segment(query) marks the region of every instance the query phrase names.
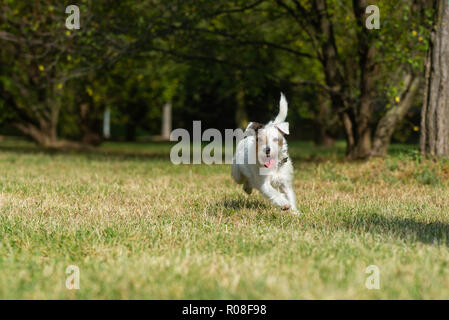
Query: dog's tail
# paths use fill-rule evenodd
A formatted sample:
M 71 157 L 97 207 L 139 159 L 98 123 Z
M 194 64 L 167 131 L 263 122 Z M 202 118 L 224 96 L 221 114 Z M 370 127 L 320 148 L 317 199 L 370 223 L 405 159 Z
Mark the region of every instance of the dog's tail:
M 288 105 L 287 101 L 283 93 L 281 91 L 281 94 L 279 106 L 279 113 L 276 118 L 275 117 L 274 123 L 278 123 L 286 121 L 285 120 L 287 115 Z

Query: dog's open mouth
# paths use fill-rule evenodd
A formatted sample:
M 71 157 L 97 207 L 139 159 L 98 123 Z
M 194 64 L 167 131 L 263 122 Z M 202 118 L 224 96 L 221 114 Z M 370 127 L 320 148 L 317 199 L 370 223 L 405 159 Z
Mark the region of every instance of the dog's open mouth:
M 264 165 L 266 168 L 270 168 L 274 167 L 275 163 L 275 161 L 272 157 L 271 159 L 267 159 L 264 163 Z

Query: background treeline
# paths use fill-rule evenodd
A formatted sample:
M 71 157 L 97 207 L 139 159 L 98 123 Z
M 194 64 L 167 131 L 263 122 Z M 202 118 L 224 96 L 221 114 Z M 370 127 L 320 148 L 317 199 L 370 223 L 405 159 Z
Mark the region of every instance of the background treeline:
M 191 128 L 193 120 L 201 120 L 204 128 L 212 127 L 220 129 L 246 126 L 248 121 L 267 121 L 276 114 L 280 90 L 285 91 L 290 103 L 289 117 L 295 138 L 312 139 L 319 144 L 330 145 L 337 139 L 346 139 L 348 158 L 360 158 L 385 154 L 391 139 L 402 142 L 418 142 L 420 126 L 420 112 L 423 101 L 425 65 L 437 1 L 413 0 L 381 1 L 349 0 L 216 0 L 78 1 L 81 12 L 81 30 L 68 30 L 65 26 L 67 1 L 23 1 L 1 0 L 0 41 L 0 134 L 23 134 L 46 148 L 70 145 L 99 145 L 102 141 L 103 114 L 107 108 L 111 111 L 112 139 L 133 140 L 143 136 L 160 135 L 163 105 L 170 102 L 173 107 L 173 127 Z M 380 29 L 369 30 L 365 27 L 366 7 L 372 3 L 380 8 Z

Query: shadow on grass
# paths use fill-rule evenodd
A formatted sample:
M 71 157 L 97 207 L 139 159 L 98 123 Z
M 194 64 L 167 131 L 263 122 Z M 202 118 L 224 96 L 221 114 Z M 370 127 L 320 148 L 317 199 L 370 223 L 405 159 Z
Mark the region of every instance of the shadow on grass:
M 155 149 L 157 148 L 142 151 L 129 149 L 100 148 L 78 149 L 53 149 L 41 148 L 33 145 L 7 146 L 0 145 L 0 152 L 6 152 L 21 155 L 43 154 L 51 156 L 59 155 L 70 156 L 81 156 L 87 159 L 100 161 L 105 160 L 109 161 L 112 160 L 116 161 L 137 160 L 165 160 L 170 161 L 170 149 L 167 149 L 165 144 L 162 149 Z
M 21 139 L 8 139 L 0 143 L 0 152 L 6 152 L 19 155 L 43 154 L 52 156 L 56 155 L 73 156 L 83 156 L 88 159 L 97 160 L 150 160 L 154 159 L 159 160 L 170 160 L 170 151 L 175 142 L 129 142 L 125 143 L 121 142 L 107 142 L 99 147 L 94 147 L 83 149 L 48 149 L 40 147 L 28 141 Z M 313 162 L 317 163 L 324 162 L 331 160 L 342 161 L 344 158 L 344 147 L 340 143 L 331 148 L 325 148 L 317 146 L 310 142 L 298 141 L 293 141 L 289 144 L 290 156 L 294 162 L 302 162 L 306 163 Z M 226 156 L 223 153 L 223 164 Z M 204 142 L 203 147 L 208 144 Z
M 116 161 L 139 160 L 146 161 L 151 160 L 166 161 L 170 161 L 170 154 L 171 148 L 177 143 L 173 142 L 107 142 L 99 147 L 95 147 L 83 149 L 48 149 L 40 147 L 28 141 L 21 139 L 7 139 L 4 141 L 0 142 L 0 152 L 7 152 L 12 154 L 21 155 L 43 154 L 52 156 L 57 155 L 84 157 L 89 160 L 106 161 Z M 342 142 L 337 142 L 334 146 L 327 148 L 314 145 L 312 142 L 302 141 L 291 141 L 289 144 L 289 153 L 294 163 L 321 163 L 330 161 L 337 162 L 346 162 L 345 153 L 345 144 Z M 392 155 L 414 159 L 416 156 L 416 148 L 412 146 L 402 145 L 391 145 L 389 153 Z M 223 153 L 223 164 L 226 156 Z M 204 147 L 208 143 L 202 143 Z
M 444 222 L 431 222 L 417 221 L 409 218 L 393 217 L 387 217 L 373 214 L 365 217 L 358 216 L 345 218 L 343 222 L 343 227 L 348 230 L 353 231 L 374 233 L 384 235 L 390 235 L 398 239 L 413 242 L 420 242 L 428 244 L 436 244 L 449 246 L 449 224 Z
M 119 161 L 138 160 L 147 161 L 149 160 L 170 161 L 170 149 L 165 144 L 161 149 L 153 148 L 149 149 L 135 150 L 123 148 L 122 149 L 104 148 L 102 147 L 86 149 L 49 149 L 33 146 L 4 146 L 0 145 L 0 152 L 6 152 L 18 155 L 35 155 L 42 154 L 51 156 L 62 155 L 66 156 L 85 157 L 86 159 L 100 161 Z M 326 162 L 332 159 L 339 159 L 335 161 L 344 161 L 343 157 L 329 157 L 322 155 L 300 155 L 298 156 L 291 156 L 293 162 L 312 163 L 321 163 Z M 223 156 L 223 164 L 225 164 L 225 159 Z
M 240 198 L 238 199 L 225 199 L 221 201 L 217 202 L 217 205 L 222 206 L 227 209 L 230 209 L 237 210 L 245 208 L 246 209 L 264 209 L 269 208 L 267 204 L 259 200 L 255 199 L 248 199 Z

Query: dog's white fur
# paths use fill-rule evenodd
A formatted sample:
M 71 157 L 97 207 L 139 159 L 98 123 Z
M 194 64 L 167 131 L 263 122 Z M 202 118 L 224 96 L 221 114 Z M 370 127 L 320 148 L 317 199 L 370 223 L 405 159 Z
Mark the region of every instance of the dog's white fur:
M 246 193 L 250 194 L 253 188 L 257 189 L 268 199 L 274 204 L 280 207 L 284 210 L 290 209 L 294 214 L 299 214 L 296 205 L 296 198 L 292 187 L 293 175 L 293 166 L 287 150 L 287 143 L 284 137 L 285 134 L 289 134 L 289 124 L 285 120 L 287 115 L 288 105 L 284 95 L 281 93 L 279 112 L 275 120 L 268 123 L 256 132 L 252 129 L 255 123 L 250 123 L 246 129 L 244 138 L 237 145 L 233 160 L 232 171 L 232 177 L 239 184 L 243 184 L 243 188 Z M 249 161 L 252 157 L 257 151 L 257 161 Z M 263 166 L 266 162 L 270 167 Z

